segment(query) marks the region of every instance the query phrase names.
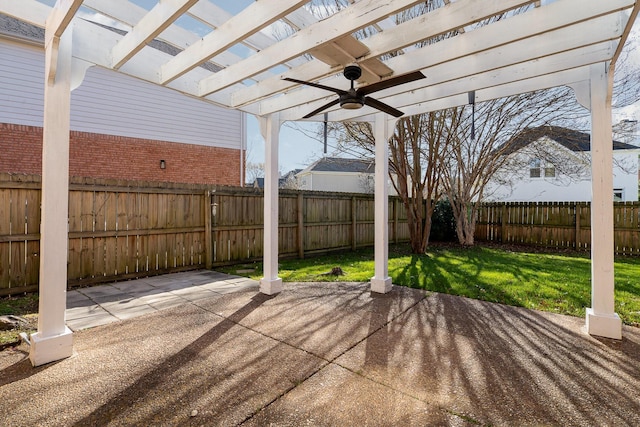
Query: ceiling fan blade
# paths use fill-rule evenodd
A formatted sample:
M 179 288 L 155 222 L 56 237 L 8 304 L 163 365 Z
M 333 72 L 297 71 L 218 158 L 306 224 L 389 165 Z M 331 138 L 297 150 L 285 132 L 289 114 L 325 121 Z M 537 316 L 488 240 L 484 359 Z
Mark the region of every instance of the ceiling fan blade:
M 373 93 L 381 90 L 400 85 L 411 82 L 417 80 L 425 78 L 424 74 L 419 71 L 414 72 L 402 75 L 385 80 L 380 81 L 357 89 L 357 93 L 360 95 L 365 95 Z
M 367 105 L 374 108 L 391 115 L 395 117 L 401 117 L 404 113 L 382 102 L 370 97 L 365 97 L 365 105 Z
M 326 109 L 335 105 L 339 103 L 340 99 L 338 98 L 326 104 L 306 115 L 302 117 L 304 118 L 308 118 L 312 117 Z
M 342 95 L 346 93 L 346 91 L 339 89 L 319 84 L 295 79 L 286 77 L 282 79 L 285 80 L 301 84 L 318 88 L 336 93 L 339 95 Z

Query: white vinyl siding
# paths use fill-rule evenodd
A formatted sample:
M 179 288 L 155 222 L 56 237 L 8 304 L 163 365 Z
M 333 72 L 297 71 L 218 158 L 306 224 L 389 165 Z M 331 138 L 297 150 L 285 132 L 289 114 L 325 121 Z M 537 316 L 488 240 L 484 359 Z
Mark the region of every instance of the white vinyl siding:
M 12 43 L 5 43 L 0 40 L 0 122 L 19 124 L 42 127 L 43 117 L 44 59 L 44 54 L 35 47 L 25 47 Z
M 88 70 L 81 86 L 71 93 L 71 129 L 77 131 L 229 148 L 240 149 L 244 135 L 242 112 L 225 109 L 184 95 L 170 89 L 158 86 L 118 73 L 95 67 Z M 42 127 L 43 117 L 44 52 L 36 47 L 0 40 L 0 122 Z
M 542 177 L 531 177 L 531 169 L 525 173 L 520 172 L 513 174 L 513 168 L 505 167 L 502 174 L 499 173 L 495 176 L 501 178 L 490 181 L 485 190 L 486 197 L 484 201 L 495 202 L 581 202 L 590 201 L 592 196 L 591 173 L 590 165 L 585 165 L 583 174 L 568 176 L 566 171 L 578 169 L 580 159 L 576 157 L 574 166 L 569 164 L 569 157 L 564 160 L 568 163 L 563 165 L 564 171 L 559 167 L 542 168 Z M 638 201 L 638 161 L 639 149 L 613 150 L 613 184 L 612 191 L 623 201 Z M 516 153 L 512 156 L 528 156 L 524 153 Z M 523 164 L 521 159 L 515 161 L 516 166 Z M 564 148 L 558 145 L 557 150 L 561 150 Z M 589 153 L 585 153 L 585 156 L 591 157 Z M 547 176 L 553 173 L 553 177 Z
M 315 171 L 310 171 L 297 175 L 300 188 L 305 190 L 335 192 L 362 193 L 370 193 L 374 191 L 375 175 L 371 174 L 351 172 L 337 172 Z M 390 179 L 388 179 L 388 191 L 390 196 L 396 196 L 397 194 Z

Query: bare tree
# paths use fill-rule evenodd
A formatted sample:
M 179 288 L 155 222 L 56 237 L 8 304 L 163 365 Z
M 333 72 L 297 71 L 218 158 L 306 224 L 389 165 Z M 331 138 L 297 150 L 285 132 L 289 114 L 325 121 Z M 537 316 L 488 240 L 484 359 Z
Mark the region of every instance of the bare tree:
M 441 197 L 440 175 L 439 170 L 444 148 L 448 142 L 448 137 L 455 134 L 446 131 L 458 117 L 449 117 L 446 112 L 434 112 L 405 118 L 399 120 L 389 144 L 389 168 L 391 181 L 407 213 L 411 248 L 414 253 L 424 253 L 428 245 L 431 226 L 431 219 L 435 204 Z M 364 123 L 345 123 L 332 126 L 333 132 L 337 134 L 337 139 L 344 149 L 351 152 L 356 151 L 373 157 L 375 144 L 370 124 Z
M 539 91 L 481 103 L 477 107 L 475 121 L 475 138 L 471 137 L 470 127 L 473 119 L 467 107 L 459 121 L 464 124 L 448 130 L 456 134 L 452 144 L 448 144 L 442 160 L 442 182 L 453 211 L 456 222 L 456 230 L 459 242 L 465 245 L 473 245 L 478 202 L 484 199 L 488 183 L 495 177 L 505 179 L 499 173 L 510 159 L 508 155 L 514 147 L 508 142 L 525 129 L 550 123 L 559 123 L 585 115 L 579 108 L 568 88 L 559 88 L 545 91 Z
M 295 172 L 297 171 L 291 171 L 284 175 L 281 180 L 280 188 L 284 189 L 295 190 L 301 190 L 301 184 L 297 178 Z
M 245 167 L 246 181 L 248 183 L 252 183 L 258 178 L 264 178 L 265 164 L 263 163 L 247 162 Z
M 590 117 L 587 110 L 578 105 L 571 88 L 561 87 L 491 101 L 481 104 L 477 113 L 476 138 L 471 138 L 470 125 L 471 119 L 467 111 L 464 119 L 466 125 L 457 127 L 457 142 L 450 145 L 443 160 L 443 183 L 454 213 L 459 243 L 473 246 L 478 203 L 484 199 L 488 182 L 495 178 L 504 179 L 502 172 L 510 158 L 507 154 L 514 148 L 506 143 L 526 128 L 555 124 L 571 129 L 581 129 L 588 132 Z M 628 43 L 618 63 L 613 98 L 614 108 L 622 108 L 640 100 L 640 65 L 633 54 L 635 49 Z M 563 171 L 565 176 L 580 180 L 588 170 L 590 159 L 585 153 L 575 155 L 582 157 L 585 168 L 580 168 L 580 164 L 573 166 L 556 151 L 545 150 L 545 145 L 538 145 L 537 157 Z M 623 170 L 630 166 L 617 163 Z M 566 169 L 577 166 L 580 170 Z

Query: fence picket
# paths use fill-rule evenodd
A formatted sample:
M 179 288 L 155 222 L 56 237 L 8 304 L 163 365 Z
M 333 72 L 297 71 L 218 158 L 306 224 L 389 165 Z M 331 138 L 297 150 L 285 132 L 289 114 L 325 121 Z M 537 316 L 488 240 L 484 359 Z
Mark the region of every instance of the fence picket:
M 579 250 L 590 250 L 590 204 L 585 202 L 563 202 L 541 203 L 511 202 L 502 204 L 482 203 L 478 209 L 478 220 L 476 226 L 476 240 L 481 241 L 497 241 L 544 246 L 552 248 L 573 248 Z M 615 202 L 614 206 L 615 252 L 621 255 L 640 255 L 640 202 Z M 492 213 L 499 205 L 503 218 Z M 500 229 L 493 233 L 488 233 L 487 229 Z M 502 236 L 501 240 L 496 236 Z

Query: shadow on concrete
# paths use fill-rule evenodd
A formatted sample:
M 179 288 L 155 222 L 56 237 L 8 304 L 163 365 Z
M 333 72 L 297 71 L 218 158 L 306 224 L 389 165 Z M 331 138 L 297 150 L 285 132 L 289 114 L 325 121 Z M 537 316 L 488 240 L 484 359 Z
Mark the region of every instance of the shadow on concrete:
M 147 395 L 163 390 L 171 397 L 167 400 L 172 401 L 168 407 L 174 407 L 175 401 L 189 396 L 180 395 L 180 390 L 168 381 L 168 373 L 175 371 L 199 358 L 204 351 L 214 345 L 222 336 L 230 331 L 240 321 L 267 301 L 273 297 L 262 294 L 257 294 L 245 305 L 237 310 L 226 318 L 224 318 L 212 328 L 178 352 L 166 358 L 124 390 L 88 415 L 74 423 L 75 426 L 104 425 L 116 416 L 132 407 L 134 403 L 144 401 Z M 137 418 L 135 422 L 147 424 L 167 419 L 166 408 L 161 406 L 143 419 Z M 196 394 L 206 392 L 206 386 L 197 387 L 189 386 L 188 391 Z M 222 381 L 225 377 L 218 374 L 217 381 Z
M 625 339 L 618 341 L 592 338 L 582 331 L 583 319 L 561 316 L 441 294 L 434 294 L 393 322 L 389 328 L 376 332 L 361 347 L 338 359 L 337 363 L 366 377 L 438 406 L 446 411 L 483 424 L 506 425 L 640 425 L 640 402 L 637 392 L 640 386 L 640 332 L 634 328 L 625 328 Z
M 229 294 L 75 334 L 77 356 L 0 388 L 6 406 L 0 406 L 0 417 L 10 425 L 244 425 L 251 426 L 274 425 L 472 425 L 640 425 L 640 328 L 624 327 L 622 342 L 591 337 L 583 331 L 584 319 L 541 312 L 396 286 L 388 295 L 371 294 L 367 283 L 287 283 L 283 292 L 274 298 L 248 291 Z
M 19 381 L 26 379 L 43 371 L 50 367 L 54 366 L 61 361 L 58 361 L 36 367 L 33 367 L 29 359 L 29 353 L 28 346 L 22 344 L 12 351 L 16 354 L 11 355 L 16 361 L 3 369 L 0 369 L 0 387 Z

